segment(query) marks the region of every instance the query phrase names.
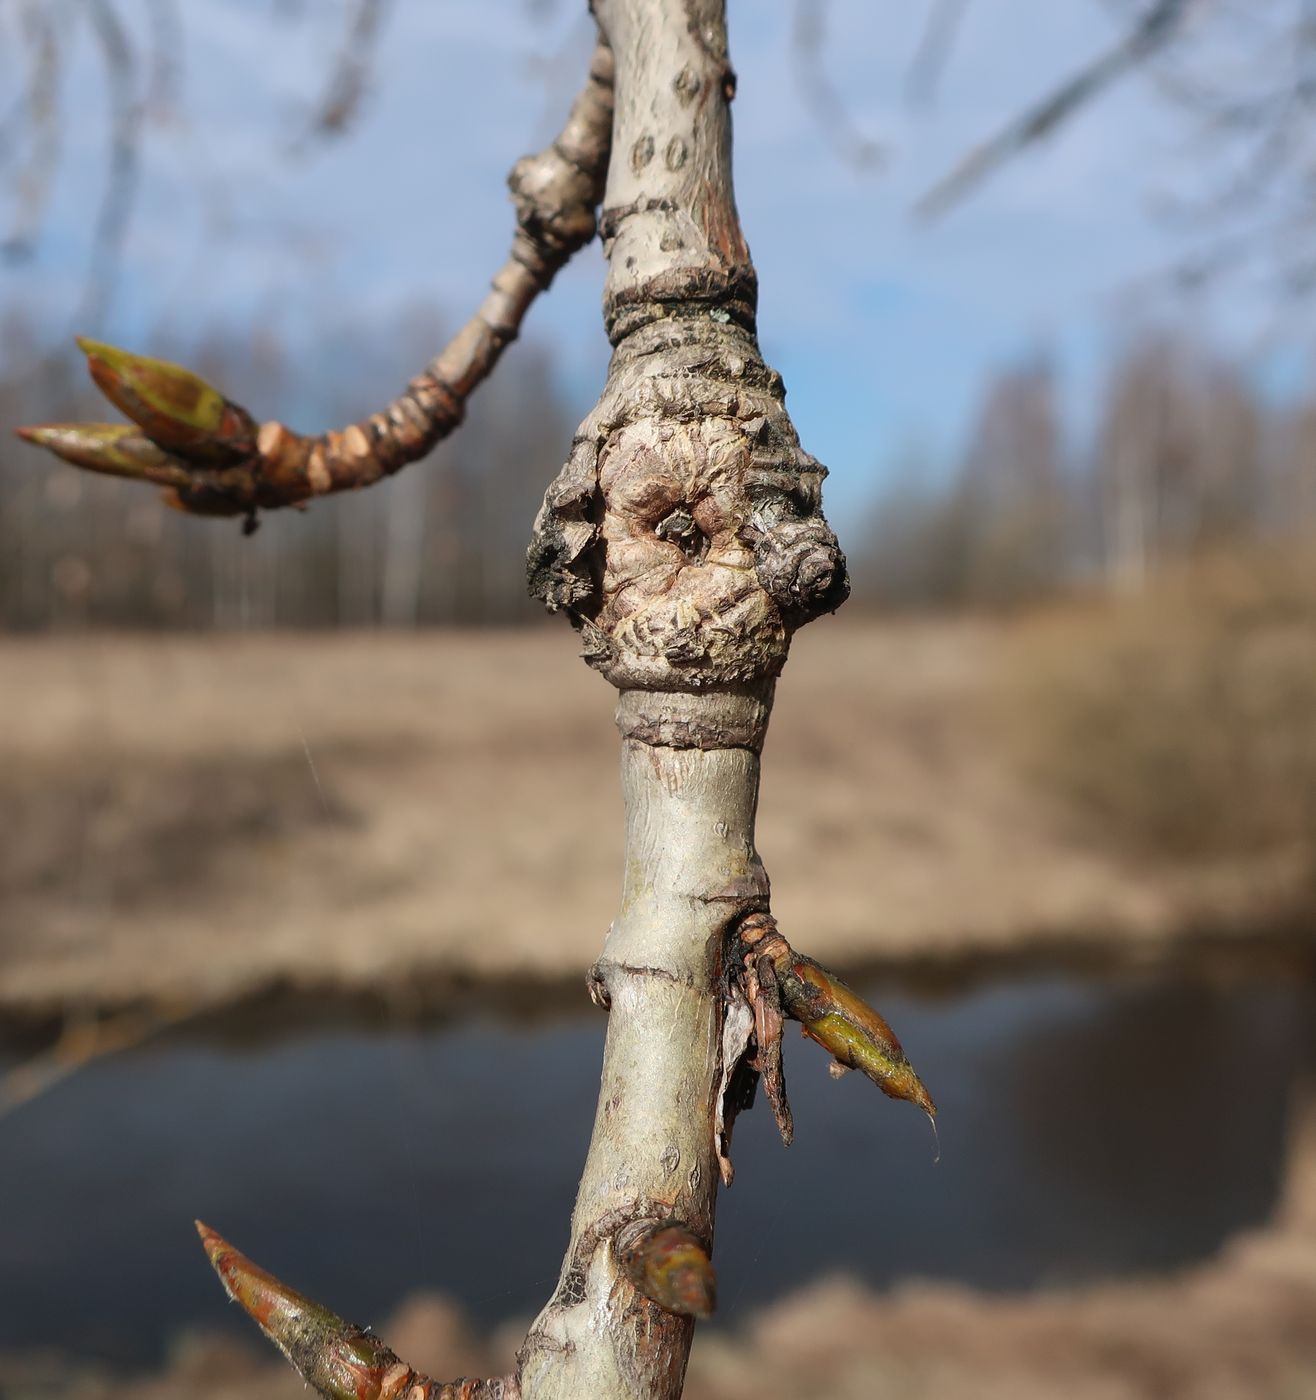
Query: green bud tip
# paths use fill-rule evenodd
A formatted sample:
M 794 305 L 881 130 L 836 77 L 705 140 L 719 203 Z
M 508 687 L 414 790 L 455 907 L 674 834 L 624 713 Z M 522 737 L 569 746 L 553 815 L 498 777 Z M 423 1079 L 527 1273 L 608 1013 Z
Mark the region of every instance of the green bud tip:
M 86 470 L 114 476 L 147 480 L 166 486 L 187 486 L 192 479 L 186 466 L 159 447 L 132 424 L 72 423 L 20 427 L 15 431 L 20 438 Z
M 211 460 L 217 456 L 238 457 L 254 451 L 254 426 L 249 415 L 196 374 L 171 362 L 134 354 L 99 341 L 77 338 L 93 380 L 110 401 L 143 429 L 149 438 L 163 446 Z
M 392 1400 L 421 1379 L 380 1340 L 287 1286 L 247 1258 L 201 1221 L 195 1224 L 211 1263 L 230 1297 L 241 1305 L 271 1341 L 275 1343 L 306 1382 L 328 1400 Z
M 647 1229 L 623 1251 L 623 1261 L 626 1273 L 638 1291 L 668 1312 L 704 1319 L 711 1317 L 716 1303 L 716 1275 L 707 1251 L 701 1241 L 682 1223 L 672 1221 Z

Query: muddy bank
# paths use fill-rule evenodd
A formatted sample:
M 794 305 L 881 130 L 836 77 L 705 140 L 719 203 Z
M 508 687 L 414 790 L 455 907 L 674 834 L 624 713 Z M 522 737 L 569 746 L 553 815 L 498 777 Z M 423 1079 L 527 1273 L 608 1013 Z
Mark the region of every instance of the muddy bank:
M 603 937 L 619 888 L 620 820 L 612 691 L 577 660 L 565 628 L 517 632 L 338 637 L 4 639 L 0 664 L 10 702 L 0 745 L 0 1015 L 10 1022 L 148 1002 L 195 1008 L 251 1001 L 278 990 L 455 1007 L 467 988 L 495 980 L 572 995 Z M 933 970 L 1044 955 L 1054 960 L 1159 959 L 1190 942 L 1301 944 L 1310 937 L 1309 890 L 1301 863 L 1282 848 L 1199 862 L 1142 857 L 1082 826 L 1021 759 L 999 696 L 1013 645 L 1006 629 L 982 624 L 884 626 L 835 620 L 804 633 L 780 689 L 768 747 L 759 831 L 780 920 L 798 946 L 845 968 L 904 965 Z

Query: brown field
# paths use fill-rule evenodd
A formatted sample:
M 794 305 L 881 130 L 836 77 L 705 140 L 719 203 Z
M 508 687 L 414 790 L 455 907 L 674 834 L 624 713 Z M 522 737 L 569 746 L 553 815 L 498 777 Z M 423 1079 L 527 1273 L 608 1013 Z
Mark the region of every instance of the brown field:
M 0 641 L 6 721 L 0 732 L 0 1014 L 19 1019 L 147 1001 L 193 1006 L 221 1004 L 272 989 L 375 991 L 403 1001 L 493 979 L 574 983 L 596 954 L 614 906 L 621 862 L 611 689 L 579 663 L 565 626 L 521 631 L 312 636 L 98 637 Z M 1017 678 L 1056 647 L 1054 629 L 1036 645 L 1028 628 L 983 623 L 879 624 L 831 620 L 802 634 L 780 688 L 768 745 L 759 834 L 780 920 L 797 945 L 844 968 L 884 961 L 941 965 L 1025 955 L 1155 957 L 1200 938 L 1260 937 L 1302 922 L 1311 901 L 1304 854 L 1282 840 L 1196 854 L 1131 844 L 1117 814 L 1095 821 L 1072 796 L 1070 774 L 1045 768 L 1056 727 Z

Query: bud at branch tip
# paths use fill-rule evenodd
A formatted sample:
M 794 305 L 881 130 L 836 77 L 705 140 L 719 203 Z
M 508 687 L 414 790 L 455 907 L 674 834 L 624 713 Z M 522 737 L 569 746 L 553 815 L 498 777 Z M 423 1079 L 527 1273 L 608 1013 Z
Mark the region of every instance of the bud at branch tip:
M 427 1385 L 379 1339 L 288 1287 L 251 1261 L 200 1221 L 195 1224 L 211 1263 L 230 1297 L 241 1305 L 271 1341 L 275 1343 L 306 1382 L 328 1400 L 395 1400 L 417 1385 Z

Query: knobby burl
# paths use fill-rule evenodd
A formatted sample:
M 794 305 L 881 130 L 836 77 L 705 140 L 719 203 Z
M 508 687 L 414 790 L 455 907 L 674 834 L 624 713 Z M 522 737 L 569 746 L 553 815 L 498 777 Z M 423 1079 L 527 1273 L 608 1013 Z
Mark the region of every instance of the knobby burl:
M 585 659 L 621 690 L 693 691 L 733 688 L 770 680 L 782 670 L 794 629 L 841 604 L 850 592 L 845 559 L 820 507 L 825 468 L 802 448 L 784 405 L 783 379 L 763 363 L 753 333 L 715 305 L 674 314 L 669 306 L 629 333 L 616 349 L 603 397 L 578 431 L 568 461 L 548 490 L 536 523 L 528 558 L 531 591 L 554 610 L 565 609 L 582 632 Z

